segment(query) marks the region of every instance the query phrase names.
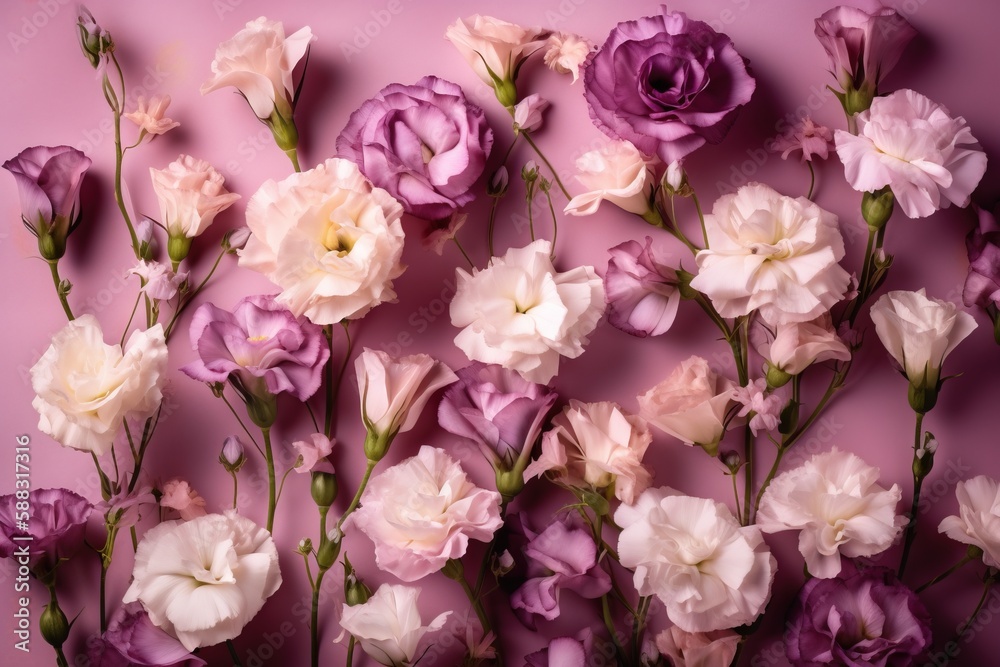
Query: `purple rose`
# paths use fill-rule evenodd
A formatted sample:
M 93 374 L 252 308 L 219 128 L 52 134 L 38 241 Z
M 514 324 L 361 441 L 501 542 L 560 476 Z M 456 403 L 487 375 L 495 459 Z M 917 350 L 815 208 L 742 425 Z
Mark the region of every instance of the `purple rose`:
M 668 266 L 653 248 L 651 237 L 645 237 L 645 246 L 636 241 L 628 241 L 610 249 L 611 258 L 604 279 L 606 298 L 609 305 L 609 322 L 618 329 L 637 337 L 657 336 L 666 332 L 674 321 L 681 298 L 676 271 Z
M 81 152 L 68 146 L 47 147 L 37 146 L 26 149 L 1 165 L 13 175 L 17 183 L 23 221 L 26 226 L 39 240 L 39 247 L 44 259 L 59 259 L 64 254 L 66 239 L 79 221 L 80 208 L 79 204 L 80 190 L 85 173 L 91 165 L 91 160 Z
M 805 584 L 790 612 L 786 648 L 787 657 L 797 667 L 832 665 L 847 667 L 904 667 L 914 664 L 914 659 L 931 645 L 930 617 L 917 595 L 900 582 L 892 571 L 883 567 L 868 567 L 862 570 L 853 564 L 845 567 L 835 579 L 812 578 Z
M 108 629 L 100 639 L 90 643 L 88 654 L 91 667 L 202 667 L 208 663 L 190 654 L 178 640 L 154 625 L 140 603 L 134 602 L 121 606 L 109 620 Z
M 23 511 L 16 506 L 19 501 L 14 494 L 0 496 L 0 557 L 7 558 L 12 556 L 18 547 L 27 546 L 30 551 L 32 569 L 41 563 L 46 570 L 54 566 L 59 559 L 72 557 L 83 544 L 87 521 L 93 509 L 92 505 L 80 495 L 62 488 L 32 490 L 28 495 L 29 515 L 26 528 L 21 524 Z M 30 540 L 14 540 L 14 536 L 30 536 Z
M 180 369 L 195 380 L 218 383 L 230 380 L 244 398 L 289 392 L 304 402 L 320 388 L 322 370 L 330 355 L 322 329 L 304 318 L 295 316 L 271 296 L 253 296 L 242 299 L 231 313 L 212 304 L 204 304 L 195 311 L 190 328 L 191 343 L 199 358 Z
M 562 637 L 552 639 L 546 648 L 525 656 L 525 667 L 585 667 L 592 664 L 603 664 L 607 657 L 602 655 L 595 650 L 593 634 L 590 630 L 584 630 L 578 638 Z M 592 659 L 600 659 L 600 663 L 590 661 Z
M 541 432 L 545 419 L 558 395 L 547 387 L 525 380 L 517 373 L 499 366 L 475 363 L 457 371 L 458 381 L 446 390 L 439 406 L 438 418 L 442 429 L 476 443 L 495 467 L 513 468 L 517 461 L 528 458 Z
M 353 161 L 375 185 L 386 190 L 401 203 L 407 213 L 429 220 L 444 219 L 475 198 L 470 189 L 483 171 L 493 143 L 493 136 L 482 110 L 468 102 L 459 85 L 428 75 L 413 85 L 390 84 L 354 112 L 335 144 L 340 156 Z
M 733 124 L 739 109 L 749 101 L 755 88 L 755 79 L 748 73 L 747 62 L 736 50 L 730 38 L 713 30 L 707 23 L 691 20 L 682 12 L 669 12 L 664 9 L 662 14 L 619 24 L 587 65 L 584 78 L 585 94 L 594 123 L 609 136 L 629 141 L 646 155 L 658 155 L 666 165 L 680 159 L 707 143 L 719 143 Z
M 893 9 L 881 8 L 872 13 L 851 6 L 839 6 L 828 11 L 815 21 L 815 34 L 830 58 L 832 72 L 845 91 L 865 89 L 868 94 L 867 99 L 870 105 L 871 96 L 875 95 L 882 78 L 897 64 L 905 47 L 917 33 L 911 25 Z
M 963 293 L 963 302 L 968 308 L 977 305 L 987 310 L 991 307 L 995 310 L 1000 307 L 1000 226 L 994 213 L 975 206 L 978 216 L 978 226 L 968 235 L 966 243 L 970 266 Z
M 526 626 L 535 630 L 537 615 L 550 621 L 560 615 L 560 595 L 562 590 L 570 590 L 585 598 L 592 599 L 600 597 L 611 589 L 610 576 L 599 566 L 597 548 L 591 533 L 565 519 L 551 523 L 540 533 L 533 531 L 522 518 L 522 526 L 528 541 L 524 551 L 527 562 L 527 579 L 510 597 L 511 607 Z

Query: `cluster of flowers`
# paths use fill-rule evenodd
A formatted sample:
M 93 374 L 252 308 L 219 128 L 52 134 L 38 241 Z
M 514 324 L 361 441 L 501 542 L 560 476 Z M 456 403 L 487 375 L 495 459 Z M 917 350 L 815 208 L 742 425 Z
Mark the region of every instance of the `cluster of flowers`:
M 565 214 L 584 217 L 611 203 L 672 236 L 693 253 L 696 274 L 671 265 L 651 236 L 612 247 L 603 277 L 592 267 L 556 268 L 554 235 L 493 256 L 485 267 L 459 268 L 450 314 L 457 346 L 472 364 L 456 371 L 422 353 L 400 358 L 367 348 L 355 356 L 367 468 L 350 504 L 334 520 L 337 394 L 353 350 L 335 351 L 334 332 L 394 299 L 410 217 L 424 220 L 424 245 L 440 254 L 461 228 L 496 139 L 484 116 L 457 84 L 429 75 L 411 85 L 389 84 L 352 114 L 336 142 L 338 155 L 304 171 L 299 166 L 294 111 L 313 34 L 308 27 L 286 36 L 282 24 L 260 17 L 219 48 L 203 93 L 235 86 L 293 164 L 295 174 L 263 183 L 247 202 L 246 226 L 225 235 L 216 265 L 198 282 L 187 262 L 193 241 L 236 199 L 212 165 L 186 155 L 151 175 L 160 220 L 135 215 L 119 176 L 114 190 L 133 245 L 146 322 L 111 345 L 94 315 L 75 316 L 57 267 L 82 216 L 79 192 L 91 159 L 69 147 L 31 147 L 3 165 L 17 179 L 24 223 L 37 239 L 68 321 L 30 372 L 40 430 L 60 444 L 92 455 L 103 485 L 98 505 L 62 488 L 31 492 L 32 572 L 52 593 L 39 627 L 62 665 L 71 627 L 56 598 L 59 565 L 79 552 L 91 512 L 103 515 L 102 585 L 121 529 L 132 529 L 136 554 L 130 587 L 109 619 L 100 587 L 100 638 L 88 644 L 92 665 L 204 665 L 194 650 L 226 642 L 238 665 L 235 640 L 283 582 L 273 530 L 280 493 L 270 429 L 326 388 L 326 419 L 294 443 L 296 473 L 309 473 L 320 534 L 298 544 L 312 590 L 312 665 L 319 664 L 319 605 L 324 577 L 336 564 L 343 568 L 345 599 L 331 606 L 352 663 L 355 644 L 381 665 L 416 665 L 452 611 L 424 623 L 417 606 L 419 587 L 386 583 L 371 591 L 346 558 L 345 539 L 356 530 L 373 542 L 378 569 L 409 585 L 439 572 L 461 584 L 477 617 L 465 623 L 466 664 L 500 663 L 504 646 L 485 605 L 491 575 L 509 594 L 509 606 L 529 629 L 560 616 L 563 592 L 601 601 L 604 628 L 557 639 L 523 659 L 529 666 L 583 666 L 607 650 L 620 665 L 734 665 L 769 601 L 778 566 L 763 535 L 794 530 L 809 578 L 790 613 L 787 655 L 794 665 L 910 665 L 931 647 L 930 617 L 916 593 L 901 581 L 917 524 L 898 509 L 903 489 L 879 484 L 879 470 L 836 446 L 780 474 L 780 462 L 844 385 L 861 340 L 859 317 L 892 266 L 882 243 L 896 202 L 907 217 L 925 217 L 950 204 L 967 207 L 987 162 L 964 120 L 911 89 L 885 93 L 879 86 L 915 32 L 898 13 L 839 7 L 816 19 L 816 34 L 830 58 L 849 129 L 831 131 L 805 118 L 773 147 L 808 164 L 836 153 L 860 202 L 871 235 L 859 277 L 840 266 L 846 254 L 837 216 L 812 202 L 755 182 L 719 198 L 705 216 L 681 161 L 696 149 L 722 141 L 755 90 L 755 79 L 730 38 L 683 14 L 669 11 L 617 25 L 598 49 L 585 39 L 476 16 L 451 24 L 445 34 L 510 114 L 515 144 L 522 136 L 546 167 L 530 162 L 520 171 L 530 198 L 566 194 Z M 155 485 L 141 464 L 158 425 L 170 336 L 226 254 L 275 283 L 276 294 L 245 297 L 230 310 L 205 302 L 194 310 L 188 330 L 196 360 L 180 369 L 224 401 L 267 466 L 270 493 L 264 527 L 242 514 L 235 499 L 240 470 L 252 451 L 242 436 L 228 437 L 218 458 L 234 483 L 234 506 L 217 513 L 182 479 Z M 614 402 L 563 401 L 549 385 L 564 358 L 579 357 L 602 317 L 629 335 L 655 338 L 671 329 L 683 302 L 695 302 L 733 350 L 737 378 L 727 377 L 695 356 L 637 398 L 637 414 Z M 920 290 L 883 293 L 869 309 L 876 333 L 905 376 L 915 419 L 913 508 L 938 445 L 922 425 L 943 387 L 942 363 L 976 327 L 974 317 Z M 584 193 L 571 196 L 533 140 L 549 102 L 518 91 L 518 75 L 536 52 L 552 70 L 581 80 L 592 119 L 609 141 L 576 162 Z M 708 452 L 743 489 L 734 506 L 653 483 L 654 472 L 644 460 L 655 430 Z M 160 96 L 125 110 L 125 85 L 109 34 L 85 10 L 79 21 L 82 48 L 100 75 L 116 125 L 125 117 L 139 128 L 134 147 L 116 143 L 116 156 L 175 127 Z M 1000 487 L 982 475 L 958 484 L 959 513 L 942 521 L 940 531 L 970 548 L 963 564 L 982 560 L 991 586 L 1000 568 Z M 495 488 L 478 488 L 448 450 L 427 446 L 395 466 L 377 469 L 397 436 L 410 430 L 440 389 L 437 411 L 440 428 L 480 451 L 495 471 Z M 964 299 L 990 314 L 1000 343 L 1000 225 L 984 210 L 969 240 L 970 271 Z M 524 486 L 540 478 L 575 500 L 554 519 L 509 511 Z M 14 495 L 0 498 L 0 556 L 12 556 L 19 530 Z M 504 163 L 485 179 L 492 207 L 487 238 L 492 256 L 493 217 L 510 184 Z M 758 437 L 777 445 L 775 465 L 758 486 L 752 463 Z M 832 373 L 826 393 L 812 402 L 804 394 L 803 375 L 824 365 Z M 473 541 L 488 543 L 481 570 L 470 585 L 463 561 Z M 700 237 L 686 234 L 676 210 L 687 199 L 698 212 Z M 898 571 L 869 562 L 901 539 L 904 547 Z M 671 627 L 646 632 L 652 604 L 662 605 Z M 744 454 L 721 448 L 732 430 L 743 431 Z M 630 636 L 615 625 L 612 605 L 630 614 Z M 157 237 L 165 234 L 169 263 L 157 261 Z M 261 441 L 228 399 L 237 396 Z M 178 517 L 144 526 L 164 510 Z

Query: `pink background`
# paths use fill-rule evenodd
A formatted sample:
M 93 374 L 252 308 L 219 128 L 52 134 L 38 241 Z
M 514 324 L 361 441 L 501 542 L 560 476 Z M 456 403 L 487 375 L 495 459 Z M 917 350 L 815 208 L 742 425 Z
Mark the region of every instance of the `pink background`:
M 298 116 L 304 168 L 333 155 L 335 140 L 350 112 L 384 85 L 435 74 L 459 83 L 485 108 L 503 149 L 511 137 L 507 116 L 442 35 L 454 18 L 476 10 L 516 22 L 581 33 L 600 43 L 616 22 L 653 13 L 659 3 L 556 0 L 469 3 L 398 0 L 349 3 L 180 0 L 172 3 L 92 1 L 89 8 L 114 37 L 131 88 L 172 95 L 170 114 L 182 127 L 128 155 L 125 176 L 138 212 L 156 213 L 147 167 L 162 167 L 182 151 L 210 161 L 226 175 L 228 187 L 244 196 L 195 246 L 196 272 L 203 275 L 224 230 L 241 224 L 245 201 L 265 179 L 287 176 L 291 166 L 236 93 L 199 94 L 218 43 L 261 14 L 283 21 L 289 32 L 308 24 L 317 35 Z M 70 144 L 95 160 L 85 190 L 85 219 L 61 267 L 74 286 L 70 299 L 77 313 L 96 313 L 111 339 L 122 331 L 137 287 L 123 276 L 133 262 L 124 227 L 112 200 L 113 138 L 99 83 L 76 43 L 74 3 L 8 1 L 0 9 L 5 36 L 0 57 L 4 96 L 0 159 L 36 144 Z M 831 2 L 779 2 L 775 0 L 682 0 L 671 5 L 726 32 L 752 64 L 759 90 L 724 144 L 699 150 L 686 165 L 707 207 L 724 186 L 760 179 L 792 195 L 805 193 L 807 170 L 761 149 L 781 116 L 807 112 L 830 127 L 843 127 L 842 111 L 824 87 L 832 81 L 811 23 Z M 0 494 L 13 490 L 15 434 L 31 436 L 33 486 L 65 486 L 98 501 L 99 493 L 89 456 L 61 448 L 37 430 L 27 372 L 65 321 L 33 239 L 21 226 L 14 181 L 1 175 L 0 280 L 6 285 L 1 336 L 5 434 L 0 457 Z M 907 578 L 915 586 L 959 558 L 964 550 L 935 534 L 938 521 L 955 510 L 954 482 L 974 474 L 1000 475 L 995 428 L 1000 353 L 980 312 L 980 327 L 947 362 L 946 370 L 963 376 L 950 382 L 925 424 L 941 441 L 936 466 L 924 489 L 930 501 Z M 913 87 L 966 118 L 992 159 L 1000 148 L 995 79 L 997 6 L 990 0 L 892 2 L 921 33 L 887 82 L 890 88 Z M 883 481 L 901 483 L 908 507 L 913 416 L 906 402 L 906 389 L 871 330 L 849 384 L 820 424 L 787 457 L 790 466 L 834 445 L 857 452 L 882 469 Z M 704 319 L 686 302 L 676 327 L 662 338 L 639 340 L 602 324 L 582 358 L 565 362 L 554 386 L 567 398 L 619 401 L 634 410 L 635 395 L 662 379 L 681 359 L 696 352 L 733 375 L 730 354 Z M 186 317 L 171 347 L 168 407 L 148 457 L 147 469 L 156 479 L 186 478 L 216 510 L 228 504 L 232 486 L 216 461 L 222 440 L 239 426 L 206 388 L 176 371 L 193 356 L 186 342 Z M 450 246 L 442 260 L 422 249 L 414 233 L 404 257 L 410 269 L 397 283 L 399 303 L 380 307 L 353 329 L 361 346 L 432 353 L 456 369 L 465 364 L 444 309 L 460 257 Z M 308 658 L 308 638 L 302 610 L 309 591 L 294 544 L 318 530 L 305 476 L 291 474 L 279 508 L 276 531 L 285 583 L 236 643 L 247 665 L 302 665 Z M 963 239 L 974 219 L 969 211 L 951 210 L 914 222 L 897 213 L 888 230 L 887 249 L 897 257 L 886 288 L 927 289 L 931 295 L 959 301 L 967 266 Z M 526 69 L 521 93 L 538 92 L 554 103 L 537 138 L 564 178 L 572 173 L 574 159 L 602 138 L 589 121 L 581 86 L 537 66 Z M 594 218 L 560 219 L 559 266 L 607 266 L 606 248 L 650 233 L 642 222 L 607 205 Z M 702 453 L 658 435 L 649 455 L 658 483 L 731 503 L 728 478 Z M 745 655 L 754 666 L 786 664 L 780 644 L 783 614 L 803 578 L 793 535 L 769 537 L 781 570 L 767 619 Z M 512 666 L 551 637 L 599 624 L 598 606 L 567 595 L 563 617 L 531 636 L 518 625 L 498 595 L 493 602 Z M 856 268 L 864 249 L 858 194 L 847 188 L 837 159 L 819 165 L 817 203 L 840 215 L 851 269 Z M 948 640 L 979 597 L 980 586 L 971 567 L 922 596 L 934 614 L 937 646 Z M 83 610 L 69 648 L 74 655 L 96 627 L 97 558 L 87 554 L 66 568 L 63 607 L 69 616 Z M 345 380 L 335 458 L 341 481 L 340 511 L 346 505 L 363 469 L 356 389 L 352 375 Z M 0 564 L 0 651 L 18 665 L 53 664 L 51 650 L 35 635 L 30 656 L 11 650 L 12 567 Z M 243 295 L 271 291 L 268 281 L 227 259 L 204 298 L 228 308 Z M 383 466 L 410 456 L 424 442 L 449 446 L 429 409 L 417 428 L 398 439 Z M 498 248 L 526 243 L 523 199 L 516 191 L 503 202 L 498 220 Z M 436 574 L 423 582 L 426 614 L 467 607 L 455 584 Z M 951 664 L 992 665 L 1000 648 L 1000 632 L 989 626 Z M 480 196 L 460 237 L 477 263 L 485 262 L 485 197 Z M 366 538 L 351 534 L 347 543 L 351 559 L 372 588 L 393 578 L 376 570 Z M 329 643 L 338 632 L 331 609 L 341 596 L 335 570 L 327 580 L 328 601 L 323 610 L 326 661 L 339 664 L 344 650 Z M 250 482 L 264 467 L 253 459 L 241 475 L 241 509 L 263 522 L 263 493 Z M 110 579 L 110 612 L 128 584 L 132 548 L 122 536 Z M 310 431 L 306 416 L 289 403 L 276 431 L 280 450 Z M 998 164 L 993 162 L 974 199 L 989 205 L 998 197 Z M 492 483 L 488 468 L 477 454 L 459 450 L 467 469 L 483 486 Z M 656 238 L 690 269 L 693 262 L 671 238 Z M 531 156 L 523 145 L 514 153 L 512 174 Z M 224 650 L 202 651 L 209 664 L 225 664 Z M 34 586 L 34 618 L 42 611 L 41 588 Z M 896 547 L 884 557 L 890 565 L 899 561 Z M 662 613 L 652 615 L 654 628 L 666 624 Z M 761 459 L 769 462 L 772 452 L 761 444 Z M 550 492 L 549 505 L 566 501 Z M 435 664 L 455 664 L 447 655 Z

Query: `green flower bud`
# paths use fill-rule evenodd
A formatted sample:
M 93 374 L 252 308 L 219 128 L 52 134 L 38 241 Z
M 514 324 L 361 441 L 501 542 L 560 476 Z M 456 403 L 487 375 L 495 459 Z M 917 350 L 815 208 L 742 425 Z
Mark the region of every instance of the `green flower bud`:
M 338 529 L 334 529 L 329 537 L 323 540 L 317 552 L 317 564 L 323 570 L 329 569 L 337 560 L 341 551 L 342 539 L 342 535 Z
M 768 365 L 766 375 L 766 381 L 769 389 L 775 389 L 783 386 L 789 382 L 793 376 L 785 371 L 772 365 L 768 361 Z
M 344 585 L 345 597 L 345 601 L 348 606 L 357 606 L 365 603 L 370 599 L 372 592 L 364 583 L 357 578 L 348 558 L 345 553 L 344 561 L 345 579 Z
M 58 648 L 62 646 L 68 637 L 70 629 L 69 623 L 65 615 L 60 608 L 53 593 L 51 601 L 45 608 L 39 619 L 39 625 L 42 636 L 47 643 L 54 647 Z
M 296 149 L 299 139 L 296 126 L 290 113 L 284 114 L 278 111 L 277 105 L 269 118 L 265 121 L 270 128 L 275 141 L 278 147 L 287 152 Z
M 938 388 L 936 383 L 932 386 L 926 384 L 918 386 L 913 384 L 909 384 L 908 395 L 908 400 L 911 407 L 917 413 L 924 414 L 930 411 L 936 404 L 938 393 Z
M 512 108 L 517 104 L 518 96 L 515 83 L 509 80 L 494 81 L 494 88 L 496 97 L 504 108 Z
M 181 235 L 170 235 L 168 239 L 168 255 L 172 262 L 177 265 L 187 257 L 190 251 L 192 239 Z
M 310 538 L 303 538 L 299 543 L 296 549 L 296 553 L 301 555 L 306 556 L 312 553 L 313 546 L 312 542 Z
M 338 493 L 338 483 L 336 475 L 329 472 L 315 471 L 311 473 L 311 494 L 314 501 L 318 507 L 329 508 L 335 500 Z
M 894 209 L 894 196 L 890 187 L 887 186 L 877 191 L 864 193 L 861 206 L 862 210 L 862 215 L 871 230 L 876 231 L 882 228 L 889 221 Z
M 277 405 L 275 396 L 268 393 L 263 396 L 259 396 L 251 394 L 247 403 L 247 409 L 249 417 L 254 424 L 261 428 L 270 428 L 276 420 L 277 416 Z
M 364 444 L 364 452 L 369 461 L 378 462 L 386 455 L 395 436 L 395 433 L 376 433 L 369 430 L 366 436 Z

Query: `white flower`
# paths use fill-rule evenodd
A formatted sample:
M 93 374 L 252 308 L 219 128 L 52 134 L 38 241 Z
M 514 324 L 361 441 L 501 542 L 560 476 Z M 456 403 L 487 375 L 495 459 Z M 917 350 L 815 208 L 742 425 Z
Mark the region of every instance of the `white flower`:
M 838 154 L 845 167 L 845 177 L 856 191 L 876 191 L 888 185 L 908 218 L 926 217 L 951 203 L 963 207 L 969 204 L 970 196 L 986 170 L 987 158 L 962 116 L 952 118 L 947 109 L 912 90 L 904 89 L 873 100 L 870 109 L 857 115 L 858 135 L 837 129 L 835 138 Z
M 172 521 L 163 522 L 150 529 L 139 543 L 135 558 L 132 583 L 122 599 L 124 603 L 140 601 L 153 623 L 178 639 L 187 650 L 214 645 L 239 636 L 245 626 L 261 609 L 266 599 L 274 593 L 281 583 L 276 547 L 269 532 L 230 509 L 224 514 L 210 514 L 182 522 Z
M 181 155 L 162 170 L 150 168 L 151 180 L 159 205 L 162 223 L 171 237 L 193 238 L 203 233 L 213 221 L 216 215 L 230 206 L 241 196 L 228 192 L 224 186 L 224 177 L 208 162 L 186 155 Z
M 692 287 L 706 294 L 723 317 L 735 317 L 747 315 L 756 310 L 771 324 L 805 321 L 816 318 L 842 299 L 851 277 L 838 263 L 846 254 L 835 216 L 803 197 L 793 198 L 782 195 L 766 185 L 754 183 L 742 187 L 734 194 L 721 196 L 715 203 L 712 214 L 704 216 L 710 248 L 698 253 L 696 259 L 700 271 L 691 282 Z
M 919 291 L 891 291 L 880 297 L 871 308 L 871 316 L 878 335 L 886 349 L 901 367 L 912 385 L 919 388 L 936 389 L 944 360 L 977 326 L 973 317 L 950 302 L 926 297 L 925 291 L 922 287 Z
M 99 323 L 93 315 L 86 314 L 70 322 L 55 335 L 50 346 L 30 371 L 33 389 L 37 395 L 31 403 L 40 416 L 38 428 L 64 446 L 101 455 L 108 452 L 125 418 L 145 418 L 155 410 L 162 398 L 161 388 L 165 377 L 167 350 L 161 325 L 133 332 L 125 346 L 105 344 Z
M 560 74 L 572 74 L 574 83 L 578 80 L 581 69 L 593 48 L 592 44 L 584 38 L 578 35 L 557 32 L 550 35 L 546 43 L 547 47 L 544 56 L 544 63 L 551 69 Z
M 799 549 L 805 559 L 809 573 L 818 578 L 832 578 L 841 572 L 841 555 L 851 558 L 873 556 L 890 548 L 907 519 L 894 513 L 902 493 L 897 484 L 887 490 L 878 483 L 879 470 L 867 464 L 854 454 L 835 449 L 814 456 L 803 465 L 775 477 L 764 494 L 755 523 L 766 533 L 799 530 Z
M 130 269 L 129 273 L 139 276 L 144 283 L 141 289 L 150 299 L 159 300 L 170 300 L 176 296 L 180 287 L 188 278 L 187 272 L 173 272 L 167 264 L 160 262 L 144 260 L 140 259 L 134 268 Z
M 523 248 L 512 248 L 502 257 L 494 257 L 488 268 L 470 273 L 457 268 L 458 285 L 450 310 L 452 324 L 462 329 L 454 341 L 470 360 L 499 365 L 516 371 L 529 381 L 546 384 L 558 371 L 560 356 L 575 358 L 582 354 L 589 335 L 595 328 L 605 308 L 603 283 L 591 266 L 578 267 L 565 272 L 556 272 L 550 258 L 551 243 L 540 239 Z
M 277 108 L 279 115 L 289 119 L 295 90 L 292 73 L 297 63 L 305 54 L 310 43 L 315 39 L 309 27 L 305 27 L 286 37 L 282 23 L 260 17 L 250 22 L 232 38 L 220 44 L 212 64 L 213 77 L 200 87 L 203 94 L 228 86 L 236 87 L 247 100 L 259 119 L 268 119 Z
M 421 590 L 415 587 L 384 584 L 379 587 L 368 601 L 363 604 L 354 606 L 343 605 L 341 626 L 358 640 L 363 650 L 378 663 L 390 667 L 400 667 L 411 664 L 412 659 L 419 657 L 418 648 L 426 634 L 441 629 L 451 612 L 443 612 L 428 624 L 423 625 L 417 603 Z
M 577 179 L 588 191 L 572 198 L 563 210 L 566 214 L 578 216 L 592 215 L 597 212 L 601 202 L 605 200 L 629 212 L 641 215 L 651 210 L 651 200 L 654 184 L 650 167 L 656 160 L 643 156 L 629 141 L 616 141 L 607 143 L 599 149 L 584 154 L 575 162 L 578 170 Z
M 620 505 L 613 518 L 622 529 L 618 543 L 618 552 L 623 566 L 634 570 L 634 583 L 640 595 L 657 595 L 666 607 L 668 617 L 675 625 L 688 632 L 708 632 L 750 623 L 762 612 L 769 598 L 776 563 L 756 526 L 742 527 L 725 505 L 711 500 L 685 496 L 670 488 L 662 487 L 645 490 L 634 506 Z
M 453 44 L 483 82 L 491 86 L 495 84 L 492 74 L 502 81 L 512 81 L 522 62 L 545 43 L 540 39 L 541 31 L 536 28 L 526 28 L 491 17 L 476 14 L 464 19 L 460 18 L 446 29 L 445 37 Z
M 385 191 L 372 185 L 353 162 L 334 157 L 308 171 L 293 174 L 281 181 L 267 180 L 248 202 L 247 223 L 253 235 L 239 253 L 240 265 L 261 272 L 282 289 L 277 299 L 297 316 L 303 315 L 316 324 L 324 325 L 362 317 L 376 305 L 397 298 L 391 282 L 406 269 L 401 263 L 404 235 L 400 220 L 403 207 Z
M 989 477 L 980 475 L 958 483 L 955 491 L 959 506 L 959 514 L 946 517 L 939 526 L 940 532 L 961 543 L 976 546 L 983 550 L 983 561 L 989 567 L 1000 568 L 1000 483 Z

